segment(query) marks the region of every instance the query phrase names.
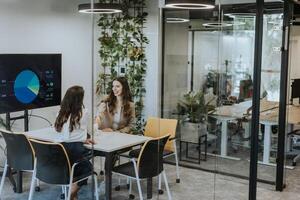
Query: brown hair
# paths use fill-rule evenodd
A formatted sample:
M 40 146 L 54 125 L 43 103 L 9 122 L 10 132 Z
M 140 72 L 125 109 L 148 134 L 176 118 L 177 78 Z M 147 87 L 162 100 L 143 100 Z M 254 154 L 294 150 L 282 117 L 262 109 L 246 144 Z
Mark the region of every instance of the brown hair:
M 68 89 L 61 103 L 61 107 L 58 115 L 55 122 L 55 127 L 56 131 L 61 132 L 63 126 L 67 121 L 70 116 L 70 122 L 69 131 L 72 132 L 77 125 L 80 127 L 80 120 L 82 116 L 83 101 L 84 95 L 84 91 L 82 87 L 80 86 L 73 86 Z
M 113 81 L 117 81 L 121 83 L 122 87 L 122 97 L 124 109 L 124 117 L 130 117 L 131 113 L 130 104 L 131 101 L 132 103 L 132 97 L 127 79 L 124 77 L 118 77 L 113 80 Z M 111 91 L 107 99 L 105 100 L 108 104 L 110 113 L 113 113 L 116 107 L 116 104 L 117 98 L 114 94 L 113 91 Z

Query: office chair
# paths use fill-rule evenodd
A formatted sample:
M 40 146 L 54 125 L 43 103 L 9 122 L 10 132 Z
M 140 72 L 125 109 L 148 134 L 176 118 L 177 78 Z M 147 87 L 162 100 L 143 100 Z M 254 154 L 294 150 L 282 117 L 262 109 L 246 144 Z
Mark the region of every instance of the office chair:
M 0 190 L 0 198 L 3 189 L 5 178 L 7 175 L 8 169 L 11 168 L 18 171 L 22 171 L 31 172 L 34 174 L 35 169 L 34 166 L 34 151 L 28 139 L 24 134 L 20 133 L 15 133 L 5 130 L 0 130 L 1 133 L 5 141 L 7 150 L 7 157 L 5 163 L 3 174 L 1 179 Z M 37 182 L 36 192 L 37 191 L 39 191 L 39 182 Z
M 293 99 L 295 98 L 299 98 L 299 105 L 300 103 L 300 89 L 299 91 L 300 85 L 300 79 L 293 79 L 293 81 L 291 85 L 291 96 L 290 103 L 293 104 Z
M 297 161 L 300 160 L 300 129 L 298 129 L 293 131 L 289 133 L 288 134 L 288 135 L 291 139 L 291 144 L 290 151 L 296 150 L 294 151 L 296 152 L 292 155 L 296 155 L 293 159 L 293 166 L 296 166 L 297 165 Z
M 243 101 L 245 99 L 251 98 L 253 93 L 253 84 L 251 79 L 247 79 L 249 80 L 240 80 L 239 94 L 239 98 L 238 96 L 239 101 Z
M 165 146 L 170 136 L 171 135 L 166 135 L 161 137 L 157 137 L 147 141 L 142 147 L 137 160 L 133 158 L 128 162 L 113 168 L 113 173 L 123 176 L 128 177 L 130 181 L 129 192 L 129 198 L 132 199 L 135 197 L 131 194 L 132 183 L 131 185 L 131 180 L 134 179 L 137 181 L 138 190 L 139 192 L 139 196 L 140 200 L 143 200 L 142 190 L 141 187 L 140 180 L 150 178 L 161 175 L 163 176 L 169 200 L 172 199 L 168 184 L 167 178 L 163 166 L 163 154 Z
M 175 158 L 176 170 L 176 183 L 180 183 L 179 168 L 178 157 L 176 143 L 176 134 L 177 120 L 175 119 L 165 119 L 154 117 L 149 117 L 146 124 L 145 128 L 144 135 L 145 136 L 153 138 L 157 138 L 165 135 L 170 134 L 170 137 L 165 146 L 165 148 L 163 152 L 163 158 L 168 158 L 166 157 L 174 156 Z M 134 158 L 138 158 L 139 152 L 140 154 L 141 149 L 134 149 L 136 150 L 131 150 L 129 153 L 129 157 Z M 163 194 L 163 190 L 161 190 L 161 176 L 159 176 L 159 194 Z
M 30 191 L 29 200 L 33 200 L 34 186 L 35 180 L 37 179 L 46 183 L 51 184 L 62 186 L 65 194 L 65 199 L 70 200 L 71 196 L 71 188 L 73 183 L 76 183 L 86 179 L 90 176 L 94 175 L 95 192 L 95 196 L 96 200 L 99 200 L 97 182 L 97 177 L 93 171 L 91 171 L 79 177 L 74 177 L 74 172 L 77 165 L 82 162 L 88 162 L 91 156 L 83 158 L 83 159 L 71 165 L 69 157 L 65 149 L 62 144 L 56 143 L 44 142 L 36 140 L 30 139 L 30 141 L 34 149 L 36 157 L 34 161 L 34 165 L 36 169 L 33 175 L 31 183 L 31 187 Z

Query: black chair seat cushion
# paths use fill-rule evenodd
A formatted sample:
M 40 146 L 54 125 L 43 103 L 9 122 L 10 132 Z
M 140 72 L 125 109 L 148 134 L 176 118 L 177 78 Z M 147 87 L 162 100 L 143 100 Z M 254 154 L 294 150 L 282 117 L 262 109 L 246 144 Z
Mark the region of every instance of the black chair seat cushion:
M 113 168 L 113 172 L 118 173 L 131 177 L 136 177 L 133 163 L 132 162 L 128 162 L 123 164 L 122 164 Z M 142 178 L 141 176 L 140 178 Z
M 129 153 L 129 157 L 132 158 L 138 158 L 139 154 L 140 154 L 140 150 L 142 149 L 133 149 L 135 150 L 131 150 Z M 173 151 L 165 150 L 164 149 L 163 156 L 164 157 L 174 153 Z
M 138 157 L 140 153 L 141 149 L 133 149 L 135 150 L 131 150 L 129 153 L 129 157 L 132 158 L 138 158 Z

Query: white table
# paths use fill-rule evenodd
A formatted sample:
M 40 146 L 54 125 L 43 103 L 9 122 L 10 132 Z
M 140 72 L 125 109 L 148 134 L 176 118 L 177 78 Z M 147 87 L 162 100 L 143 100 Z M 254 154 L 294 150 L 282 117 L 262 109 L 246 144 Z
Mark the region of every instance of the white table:
M 216 108 L 215 112 L 211 113 L 210 116 L 216 119 L 217 119 L 218 123 L 221 123 L 221 147 L 220 156 L 225 158 L 237 160 L 239 159 L 232 157 L 228 156 L 227 152 L 228 142 L 228 130 L 227 126 L 229 121 L 243 118 L 246 114 L 247 109 L 248 109 L 252 106 L 252 102 L 250 101 L 246 101 L 238 104 L 228 105 L 227 105 L 219 107 Z
M 144 143 L 151 138 L 148 137 L 133 135 L 116 132 L 106 132 L 96 131 L 94 135 L 95 145 L 85 145 L 88 149 L 93 149 L 96 151 L 102 152 L 105 156 L 106 160 L 105 172 L 106 190 L 106 199 L 109 200 L 111 199 L 111 193 L 112 171 L 112 163 L 113 157 L 115 153 L 123 149 L 139 145 Z M 26 135 L 30 138 L 46 141 L 53 142 L 63 142 L 63 135 L 55 131 L 53 127 L 50 127 L 37 130 L 25 132 Z M 147 196 L 151 198 L 152 194 L 152 179 L 148 181 L 148 189 Z
M 280 108 L 275 108 L 277 109 L 270 110 L 260 115 L 260 123 L 264 125 L 265 125 L 264 135 L 264 148 L 263 159 L 262 164 L 270 164 L 269 160 L 270 156 L 271 147 L 272 131 L 272 126 L 274 125 L 278 125 L 279 109 Z M 293 130 L 293 125 L 300 125 L 300 107 L 298 106 L 292 105 L 288 105 L 286 109 L 287 109 L 286 116 L 286 125 L 288 125 L 287 129 L 287 133 Z M 287 139 L 286 143 L 287 147 L 289 146 L 289 142 Z
M 227 125 L 228 121 L 235 119 L 240 119 L 244 117 L 251 120 L 251 113 L 252 101 L 246 101 L 241 103 L 228 106 L 223 106 L 216 108 L 215 112 L 210 115 L 215 118 L 222 123 L 221 142 L 221 157 L 232 158 L 232 157 L 227 156 L 227 140 L 228 135 L 227 130 Z M 271 126 L 277 124 L 276 120 L 278 116 L 278 112 L 276 112 L 279 106 L 278 102 L 273 102 L 264 100 L 260 100 L 260 123 L 265 125 L 264 149 L 263 152 L 263 159 L 262 164 L 269 164 L 270 153 L 271 143 Z M 300 114 L 300 108 L 298 112 Z M 277 116 L 274 116 L 274 112 L 275 114 Z
M 52 127 L 46 127 L 48 128 L 44 128 L 36 130 L 29 131 L 24 133 L 27 137 L 34 139 L 50 142 L 57 142 L 59 143 L 64 141 L 63 134 L 61 133 L 56 132 L 54 128 Z

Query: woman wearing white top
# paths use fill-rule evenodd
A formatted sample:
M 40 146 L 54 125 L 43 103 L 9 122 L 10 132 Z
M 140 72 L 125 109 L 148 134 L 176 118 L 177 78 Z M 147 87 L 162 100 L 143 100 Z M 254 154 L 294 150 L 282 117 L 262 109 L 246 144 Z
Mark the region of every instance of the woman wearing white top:
M 83 105 L 84 91 L 82 87 L 78 86 L 73 86 L 68 89 L 61 103 L 60 110 L 55 122 L 55 128 L 57 132 L 61 132 L 64 136 L 65 139 L 63 144 L 69 156 L 71 163 L 72 164 L 83 158 L 83 157 L 87 152 L 83 144 L 86 143 L 94 143 L 89 139 L 87 139 L 87 110 L 83 109 Z M 78 164 L 74 172 L 74 176 L 76 177 L 89 172 L 92 170 L 92 166 L 90 162 L 86 161 Z M 87 180 L 85 180 L 72 185 L 71 200 L 77 200 L 77 193 L 82 185 L 86 184 Z

